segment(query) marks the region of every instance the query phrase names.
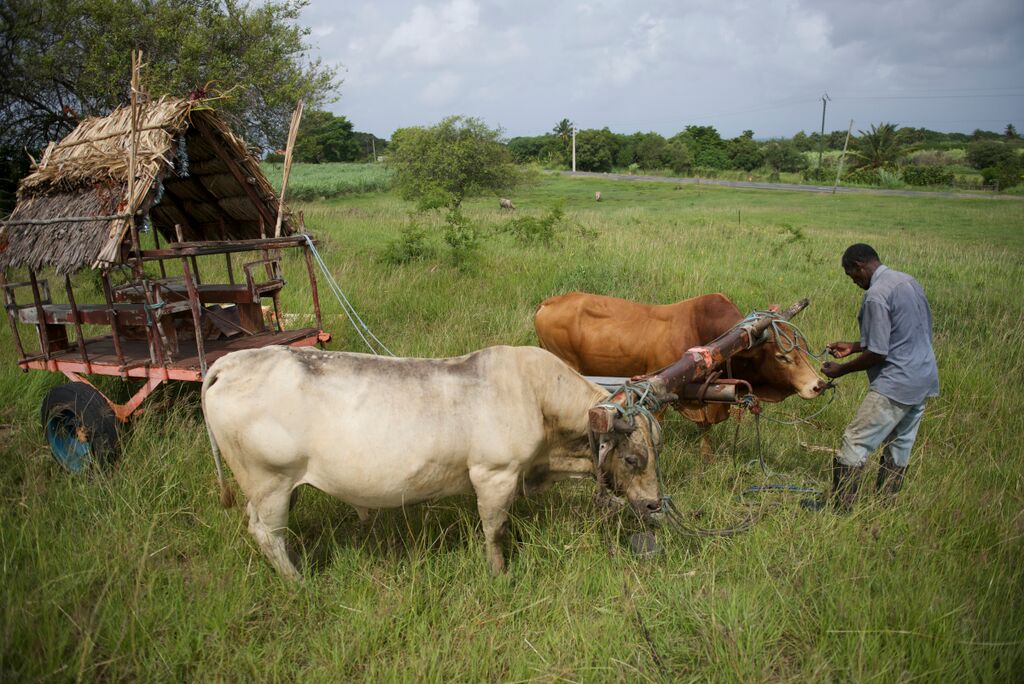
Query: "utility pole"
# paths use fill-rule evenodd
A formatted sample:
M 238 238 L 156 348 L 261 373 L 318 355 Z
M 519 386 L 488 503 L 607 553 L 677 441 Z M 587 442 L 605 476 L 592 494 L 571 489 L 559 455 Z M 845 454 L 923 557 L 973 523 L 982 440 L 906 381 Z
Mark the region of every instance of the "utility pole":
M 827 103 L 831 100 L 827 92 L 821 98 L 823 104 L 820 142 L 819 145 L 819 158 L 818 169 L 820 173 L 822 167 L 824 144 L 825 116 Z
M 576 136 L 577 128 L 573 124 L 572 133 L 572 171 L 575 175 L 576 171 Z
M 838 186 L 847 150 L 850 137 L 852 132 L 853 121 L 851 118 L 847 135 L 844 144 L 843 152 L 838 165 L 836 177 L 832 193 L 835 194 Z

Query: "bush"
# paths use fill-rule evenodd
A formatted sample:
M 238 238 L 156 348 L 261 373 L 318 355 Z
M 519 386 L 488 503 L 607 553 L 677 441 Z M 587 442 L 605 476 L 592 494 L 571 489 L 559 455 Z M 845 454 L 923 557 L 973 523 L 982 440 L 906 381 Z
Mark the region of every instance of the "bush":
M 862 167 L 849 172 L 844 178 L 844 182 L 863 185 L 880 185 L 881 181 L 879 174 L 879 169 L 867 167 Z
M 436 249 L 428 242 L 427 232 L 421 224 L 413 222 L 403 230 L 401 237 L 388 243 L 383 254 L 383 261 L 390 264 L 399 265 L 419 260 L 423 260 L 433 257 Z
M 564 208 L 561 203 L 555 205 L 543 216 L 539 218 L 531 216 L 520 216 L 510 221 L 500 232 L 506 232 L 510 234 L 518 241 L 524 244 L 542 243 L 550 246 L 564 218 Z
M 971 143 L 967 149 L 967 161 L 974 169 L 985 169 L 997 167 L 1008 160 L 1015 159 L 1017 155 L 1014 148 L 1002 142 L 990 140 L 979 140 Z
M 903 169 L 902 176 L 905 183 L 914 186 L 948 186 L 953 184 L 954 180 L 954 175 L 953 171 L 947 168 L 939 166 L 910 166 Z
M 982 169 L 982 177 L 986 185 L 995 185 L 998 190 L 1002 190 L 1017 186 L 1021 180 L 1021 164 L 1015 156 L 1009 159 L 996 166 Z

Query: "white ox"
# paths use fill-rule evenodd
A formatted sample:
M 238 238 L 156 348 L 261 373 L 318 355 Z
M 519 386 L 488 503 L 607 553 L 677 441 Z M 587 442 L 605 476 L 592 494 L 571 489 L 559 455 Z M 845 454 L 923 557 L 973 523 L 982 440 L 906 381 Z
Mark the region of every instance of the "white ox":
M 535 491 L 558 478 L 598 476 L 601 487 L 626 498 L 636 512 L 646 519 L 658 518 L 661 503 L 655 461 L 660 429 L 655 421 L 616 418 L 616 428 L 607 434 L 590 432 L 588 410 L 609 397 L 605 390 L 583 378 L 552 354 L 539 348 L 501 346 L 450 359 L 385 358 L 361 354 L 275 347 L 234 352 L 213 363 L 203 384 L 202 401 L 225 506 L 231 499 L 221 468 L 220 452 L 248 500 L 249 530 L 277 571 L 293 580 L 300 577 L 287 552 L 283 533 L 288 523 L 290 494 L 298 485 L 309 484 L 353 506 L 364 520 L 369 509 L 397 507 L 451 495 L 475 492 L 491 569 L 496 575 L 506 568 L 502 549 L 510 507 L 517 492 Z

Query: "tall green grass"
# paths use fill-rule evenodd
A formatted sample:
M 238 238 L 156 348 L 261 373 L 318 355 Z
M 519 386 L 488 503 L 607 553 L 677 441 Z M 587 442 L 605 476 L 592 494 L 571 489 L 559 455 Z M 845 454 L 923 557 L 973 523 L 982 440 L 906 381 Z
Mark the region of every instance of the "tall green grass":
M 929 404 L 904 490 L 895 508 L 882 508 L 867 491 L 851 517 L 803 512 L 792 497 L 739 497 L 747 486 L 780 481 L 825 486 L 826 458 L 803 450 L 800 442 L 833 447 L 866 388 L 862 377 L 841 380 L 834 403 L 808 424 L 760 422 L 771 478 L 749 463 L 757 454 L 751 417 L 742 421 L 735 466 L 731 458 L 733 422 L 716 427 L 716 462 L 700 462 L 697 430 L 674 415 L 665 418 L 664 485 L 695 524 L 714 526 L 737 521 L 751 501 L 765 516 L 749 533 L 730 539 L 691 538 L 666 530 L 657 533 L 664 552 L 650 560 L 634 558 L 622 542 L 634 528 L 627 515 L 603 518 L 591 505 L 588 483 L 562 483 L 545 495 L 515 503 L 509 576 L 493 579 L 487 573 L 474 503 L 468 496 L 381 514 L 366 528 L 346 506 L 315 491 L 303 491 L 291 516 L 291 543 L 302 552 L 305 584 L 292 587 L 276 577 L 248 535 L 242 509 L 220 510 L 196 387 L 179 384 L 161 388 L 124 435 L 124 454 L 114 470 L 69 478 L 50 459 L 38 426 L 39 402 L 59 376 L 17 371 L 9 331 L 0 332 L 0 674 L 2 680 L 342 680 L 517 681 L 529 680 L 728 681 L 1015 681 L 1024 670 L 1024 469 L 1017 444 L 1024 427 L 1017 386 L 1024 375 L 1024 307 L 1017 291 L 1024 280 L 1024 205 L 1017 202 L 788 193 L 548 177 L 515 200 L 518 215 L 540 215 L 561 200 L 567 220 L 595 231 L 597 237 L 523 246 L 498 230 L 508 219 L 491 199 L 469 202 L 465 212 L 491 235 L 472 268 L 456 269 L 439 258 L 397 267 L 382 265 L 381 254 L 407 223 L 409 206 L 388 194 L 361 195 L 300 206 L 333 273 L 372 330 L 398 354 L 445 356 L 496 344 L 533 344 L 532 314 L 543 297 L 578 289 L 661 303 L 721 290 L 747 310 L 809 297 L 813 304 L 796 320 L 818 350 L 828 341 L 854 337 L 860 292 L 842 273 L 838 255 L 853 241 L 873 243 L 888 264 L 918 277 L 933 305 L 943 395 Z M 321 289 L 334 349 L 362 350 L 358 337 Z M 301 260 L 287 261 L 286 311 L 310 311 Z M 768 409 L 766 418 L 795 419 L 821 406 L 792 399 Z M 127 395 L 119 380 L 106 380 L 103 388 Z
M 381 192 L 387 190 L 390 185 L 391 174 L 382 163 L 344 163 L 300 164 L 293 164 L 290 172 L 286 198 L 288 202 L 328 199 L 352 194 Z M 261 167 L 276 190 L 281 190 L 284 164 L 264 162 Z

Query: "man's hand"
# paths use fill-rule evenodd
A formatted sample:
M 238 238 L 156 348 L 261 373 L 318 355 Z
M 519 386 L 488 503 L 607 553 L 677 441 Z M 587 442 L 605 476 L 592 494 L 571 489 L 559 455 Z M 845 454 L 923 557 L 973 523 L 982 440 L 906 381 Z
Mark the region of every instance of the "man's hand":
M 845 364 L 837 363 L 833 361 L 827 361 L 822 364 L 821 370 L 822 374 L 831 379 L 835 379 L 841 377 L 844 373 L 843 367 Z
M 837 358 L 843 358 L 859 350 L 859 343 L 837 341 L 830 343 L 826 346 L 826 351 L 834 357 Z

